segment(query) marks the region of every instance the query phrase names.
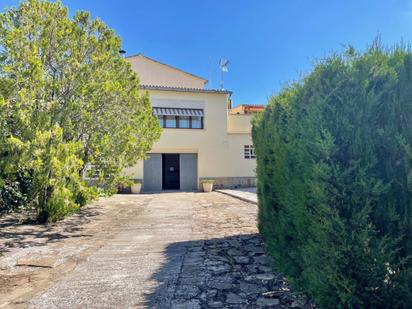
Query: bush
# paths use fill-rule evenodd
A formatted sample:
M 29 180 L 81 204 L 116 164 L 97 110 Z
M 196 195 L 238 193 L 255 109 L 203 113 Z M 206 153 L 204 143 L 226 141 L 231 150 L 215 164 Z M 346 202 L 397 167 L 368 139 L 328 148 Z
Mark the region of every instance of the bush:
M 87 202 L 92 194 L 82 180 L 89 166 L 93 175 L 98 175 L 98 181 L 109 192 L 113 192 L 118 178 L 125 167 L 132 166 L 143 159 L 161 133 L 157 119 L 153 116 L 148 94 L 139 94 L 139 81 L 130 64 L 120 55 L 121 39 L 99 19 L 93 19 L 88 12 L 69 13 L 60 1 L 28 0 L 20 2 L 17 7 L 8 9 L 0 14 L 0 177 L 1 203 L 6 205 L 0 207 L 14 208 L 29 201 L 36 208 L 40 219 L 54 221 L 76 210 Z M 14 174 L 17 171 L 30 171 L 30 199 L 26 194 Z
M 42 221 L 54 222 L 70 214 L 79 210 L 80 205 L 73 201 L 74 199 L 72 192 L 66 188 L 61 188 L 59 187 L 54 190 L 49 198 L 43 213 L 40 214 L 39 217 Z
M 208 184 L 214 184 L 215 182 L 215 180 L 213 179 L 205 179 L 201 180 L 202 185 L 203 183 Z
M 0 177 L 0 213 L 3 212 L 14 211 L 19 210 L 31 204 L 32 184 L 32 179 L 30 173 L 18 172 L 17 174 L 9 175 L 6 177 Z
M 278 95 L 272 97 L 265 112 L 254 119 L 253 139 L 256 150 L 259 204 L 259 228 L 276 263 L 295 287 L 304 291 L 322 308 L 412 308 L 412 271 L 410 259 L 412 248 L 412 51 L 400 45 L 388 51 L 375 42 L 365 53 L 356 53 L 352 47 L 341 55 L 333 55 L 315 65 L 313 71 L 300 82 L 290 85 Z

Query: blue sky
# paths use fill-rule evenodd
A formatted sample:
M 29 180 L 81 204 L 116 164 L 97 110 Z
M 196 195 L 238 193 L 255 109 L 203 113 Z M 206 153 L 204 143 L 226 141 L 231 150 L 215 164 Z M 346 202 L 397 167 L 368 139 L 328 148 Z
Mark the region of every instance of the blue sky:
M 123 47 L 129 55 L 140 52 L 159 61 L 172 65 L 210 80 L 208 88 L 219 88 L 220 78 L 218 63 L 220 56 L 230 60 L 229 71 L 225 76 L 225 88 L 233 91 L 234 104 L 249 103 L 265 103 L 270 95 L 279 91 L 287 83 L 297 79 L 311 68 L 313 61 L 335 51 L 341 51 L 344 45 L 350 43 L 358 49 L 363 49 L 379 34 L 383 43 L 390 45 L 401 40 L 412 42 L 412 0 L 253 0 L 118 0 L 114 1 L 92 0 L 63 0 L 73 14 L 77 10 L 90 11 L 94 17 L 98 17 L 108 24 L 123 40 Z M 2 7 L 16 5 L 18 0 L 1 0 Z

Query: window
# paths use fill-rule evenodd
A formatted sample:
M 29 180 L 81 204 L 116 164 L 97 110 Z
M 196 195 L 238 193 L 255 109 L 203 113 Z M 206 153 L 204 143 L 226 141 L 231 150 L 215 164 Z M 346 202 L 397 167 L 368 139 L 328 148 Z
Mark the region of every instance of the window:
M 162 127 L 163 129 L 164 125 L 164 119 L 162 118 L 165 118 L 161 115 L 159 115 L 157 116 L 159 123 L 160 127 Z
M 163 128 L 168 128 L 191 129 L 203 129 L 204 127 L 203 123 L 204 119 L 204 113 L 203 109 L 184 108 L 160 107 L 153 107 L 153 114 L 158 118 L 160 126 Z
M 191 119 L 191 128 L 198 129 L 202 128 L 203 127 L 202 118 L 203 117 L 197 116 L 192 116 Z
M 176 116 L 166 116 L 165 119 L 165 127 L 168 128 L 176 128 L 177 126 Z
M 252 159 L 256 158 L 253 145 L 244 145 L 244 158 L 247 159 Z
M 203 117 L 199 116 L 170 116 L 158 115 L 157 117 L 159 121 L 160 127 L 165 128 L 171 128 L 192 129 L 203 129 Z
M 179 126 L 177 127 L 182 128 L 190 128 L 190 117 L 188 116 L 179 116 Z

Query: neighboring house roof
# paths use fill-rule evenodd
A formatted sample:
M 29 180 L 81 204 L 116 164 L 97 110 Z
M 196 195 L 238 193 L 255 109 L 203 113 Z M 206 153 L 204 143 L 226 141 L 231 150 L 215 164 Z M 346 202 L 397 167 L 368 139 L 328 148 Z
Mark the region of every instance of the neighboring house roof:
M 125 58 L 129 58 L 140 57 L 144 58 L 148 60 L 164 66 L 185 74 L 195 78 L 203 81 L 203 84 L 205 84 L 209 81 L 208 80 L 204 78 L 191 73 L 185 71 L 175 67 L 168 64 L 163 63 L 146 56 L 140 53 L 133 55 L 125 57 Z
M 227 94 L 231 94 L 232 92 L 227 90 L 207 89 L 192 88 L 176 87 L 161 86 L 151 85 L 139 85 L 140 89 L 147 90 L 157 90 L 172 91 L 181 92 L 202 93 L 208 93 Z
M 247 114 L 251 113 L 262 112 L 265 108 L 265 106 L 263 105 L 251 104 L 243 104 L 232 108 L 230 112 L 233 114 Z

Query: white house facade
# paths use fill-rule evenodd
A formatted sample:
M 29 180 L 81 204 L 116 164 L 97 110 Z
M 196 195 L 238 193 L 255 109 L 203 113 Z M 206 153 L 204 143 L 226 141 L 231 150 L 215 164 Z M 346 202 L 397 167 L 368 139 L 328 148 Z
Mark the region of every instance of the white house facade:
M 161 138 L 156 142 L 145 160 L 125 170 L 125 174 L 130 178 L 142 180 L 144 191 L 179 190 L 190 191 L 199 189 L 203 179 L 214 179 L 216 188 L 225 187 L 246 187 L 255 185 L 255 170 L 256 164 L 251 135 L 251 114 L 231 113 L 231 91 L 206 89 L 207 80 L 159 62 L 139 54 L 126 58 L 139 77 L 141 91 L 148 91 L 153 109 L 153 114 L 157 117 L 162 128 Z

